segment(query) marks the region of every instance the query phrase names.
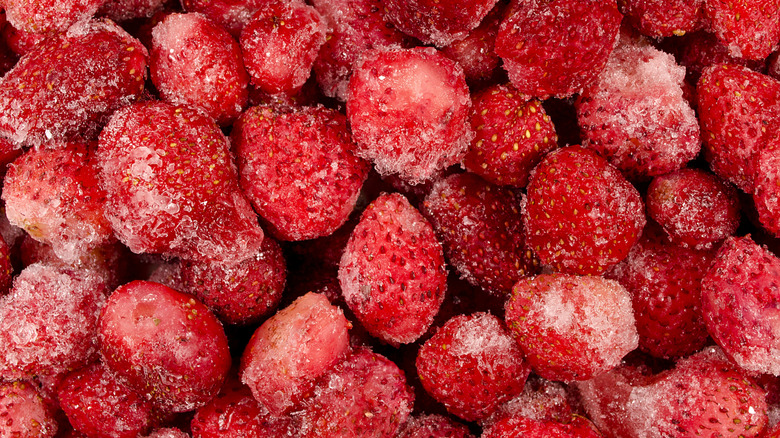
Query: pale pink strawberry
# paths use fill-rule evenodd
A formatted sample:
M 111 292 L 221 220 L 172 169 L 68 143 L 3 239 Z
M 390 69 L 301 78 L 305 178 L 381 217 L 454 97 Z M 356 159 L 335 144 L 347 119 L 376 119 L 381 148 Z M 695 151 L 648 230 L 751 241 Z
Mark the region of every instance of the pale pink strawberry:
M 19 437 L 24 438 L 53 438 L 58 431 L 58 424 L 55 410 L 42 396 L 34 384 L 22 381 L 7 382 L 3 380 L 0 384 L 0 424 L 2 428 L 0 436 L 11 438 Z

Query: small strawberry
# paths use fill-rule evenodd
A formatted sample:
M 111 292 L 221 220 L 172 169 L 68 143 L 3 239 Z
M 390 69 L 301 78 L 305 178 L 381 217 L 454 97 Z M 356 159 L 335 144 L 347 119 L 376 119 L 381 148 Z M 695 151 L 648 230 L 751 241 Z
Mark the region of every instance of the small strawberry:
M 339 270 L 339 280 L 347 304 L 370 334 L 394 345 L 413 342 L 425 333 L 435 317 L 444 298 L 446 287 L 446 273 L 443 252 L 428 221 L 400 194 L 383 194 L 372 202 L 363 213 L 360 221 L 353 231 L 341 260 Z
M 3 6 L 8 20 L 15 28 L 34 33 L 51 35 L 68 30 L 72 25 L 86 21 L 92 17 L 105 0 L 5 0 Z
M 517 281 L 522 277 L 536 273 L 538 263 L 530 249 L 526 247 L 518 198 L 511 191 L 486 183 L 474 174 L 455 174 L 435 183 L 422 205 L 422 213 L 429 219 L 441 241 L 449 262 L 463 278 L 487 291 L 499 296 L 506 296 Z
M 502 59 L 511 81 L 520 93 L 542 99 L 549 97 L 569 97 L 596 80 L 606 64 L 617 37 L 622 16 L 618 10 L 616 2 L 596 0 L 567 0 L 535 1 L 517 2 L 510 15 L 502 22 L 496 39 L 495 50 Z
M 536 277 L 519 280 L 506 304 L 506 322 L 529 363 L 537 374 L 546 379 L 568 381 L 589 379 L 618 365 L 625 355 L 637 347 L 638 336 L 629 293 L 617 282 L 594 276 L 577 276 L 558 274 L 544 274 Z
M 529 172 L 535 167 L 545 154 L 557 147 L 557 137 L 553 123 L 538 100 L 530 100 L 510 86 L 495 85 L 484 90 L 474 97 L 471 119 L 471 125 L 476 134 L 464 159 L 464 166 L 493 184 L 523 187 L 527 185 Z
M 205 15 L 209 20 L 227 30 L 234 38 L 238 39 L 242 30 L 256 12 L 264 8 L 268 2 L 261 0 L 181 0 L 181 5 L 186 12 L 196 12 Z
M 776 140 L 764 150 L 758 152 L 754 159 L 754 185 L 753 200 L 760 224 L 775 237 L 780 237 L 780 192 L 778 188 L 780 184 L 780 175 L 778 171 L 780 167 L 780 145 Z
M 430 415 L 422 415 L 411 418 L 406 423 L 397 438 L 474 438 L 467 427 L 447 417 L 440 415 L 432 414 Z
M 632 25 L 644 35 L 652 37 L 663 37 L 680 36 L 700 28 L 702 24 L 703 14 L 703 4 L 705 0 L 617 0 L 621 11 Z
M 483 433 L 482 438 L 513 438 L 517 437 L 530 438 L 599 438 L 603 436 L 590 421 L 584 417 L 578 416 L 573 416 L 570 422 L 564 423 L 553 421 L 535 420 L 519 416 L 505 418 L 487 428 Z
M 680 64 L 686 68 L 686 77 L 691 85 L 696 85 L 704 69 L 710 66 L 718 64 L 725 64 L 742 65 L 756 71 L 761 71 L 764 66 L 763 60 L 752 60 L 736 57 L 729 54 L 729 48 L 721 42 L 711 33 L 705 30 L 701 30 L 672 41 L 676 43 L 672 50 Z
M 438 47 L 445 47 L 456 41 L 464 39 L 470 31 L 476 28 L 497 2 L 497 0 L 461 0 L 442 2 L 435 0 L 384 0 L 385 16 L 403 32 L 416 38 L 426 44 L 433 44 Z
M 97 20 L 75 25 L 66 32 L 42 42 L 20 60 L 13 69 L 0 79 L 0 134 L 19 144 L 32 145 L 51 139 L 71 139 L 75 137 L 93 137 L 115 110 L 135 100 L 143 90 L 147 60 L 147 51 L 139 42 L 109 20 Z
M 0 418 L 2 418 L 2 437 L 54 437 L 58 430 L 58 423 L 55 410 L 32 383 L 23 381 L 1 381 L 0 386 Z
M 704 0 L 704 14 L 711 29 L 722 43 L 729 48 L 730 54 L 735 57 L 756 60 L 764 59 L 776 49 L 780 40 L 780 0 Z
M 499 69 L 501 61 L 494 49 L 500 23 L 504 17 L 505 8 L 502 2 L 498 2 L 482 21 L 477 28 L 471 30 L 464 39 L 453 42 L 441 50 L 444 54 L 457 62 L 464 70 L 466 78 L 470 85 L 487 83 L 502 76 L 503 70 Z
M 263 233 L 257 222 L 257 217 L 241 191 L 228 140 L 213 121 L 194 110 L 161 102 L 144 102 L 125 107 L 115 113 L 101 134 L 97 152 L 100 175 L 108 197 L 106 213 L 118 238 L 135 253 L 150 252 L 196 260 L 242 260 L 256 253 L 262 241 Z
M 550 152 L 532 172 L 523 206 L 523 220 L 525 227 L 527 243 L 535 252 L 543 264 L 561 272 L 580 274 L 601 274 L 624 258 L 638 239 L 645 224 L 644 206 L 637 190 L 618 171 L 593 151 L 575 145 Z

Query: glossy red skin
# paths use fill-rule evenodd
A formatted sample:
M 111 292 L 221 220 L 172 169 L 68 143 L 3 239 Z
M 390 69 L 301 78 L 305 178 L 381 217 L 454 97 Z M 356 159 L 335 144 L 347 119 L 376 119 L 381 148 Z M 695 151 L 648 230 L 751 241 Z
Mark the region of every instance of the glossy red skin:
M 704 0 L 619 0 L 618 4 L 622 13 L 626 16 L 631 24 L 644 35 L 652 37 L 664 37 L 679 36 L 698 29 L 702 26 Z
M 146 397 L 150 397 L 155 407 L 165 412 L 185 412 L 202 406 L 218 393 L 230 368 L 231 360 L 226 336 L 221 324 L 208 308 L 193 297 L 156 283 L 141 281 L 134 281 L 120 287 L 111 295 L 101 316 L 99 326 L 102 359 L 106 366 L 128 385 Z
M 58 387 L 57 396 L 60 404 L 73 428 L 88 436 L 98 438 L 133 438 L 150 430 L 156 419 L 151 402 L 120 382 L 103 364 L 96 362 L 85 368 L 69 373 Z
M 386 17 L 403 32 L 416 38 L 425 44 L 433 44 L 439 47 L 445 47 L 456 41 L 464 39 L 470 31 L 476 28 L 497 2 L 494 0 L 480 0 L 476 1 L 464 0 L 441 2 L 434 0 L 387 0 L 383 2 Z
M 436 183 L 422 204 L 421 211 L 429 219 L 441 242 L 450 265 L 458 271 L 462 278 L 497 296 L 507 296 L 519 278 L 535 274 L 538 270 L 538 261 L 526 245 L 518 199 L 514 193 L 506 189 L 487 183 L 474 174 L 466 173 L 452 175 Z
M 152 45 L 150 51 L 150 72 L 151 78 L 162 99 L 172 103 L 201 109 L 221 126 L 231 125 L 247 104 L 249 77 L 243 65 L 241 50 L 237 41 L 224 29 L 208 20 L 205 16 L 197 13 L 170 14 L 152 29 Z
M 0 111 L 5 115 L 0 122 L 0 135 L 25 145 L 36 145 L 51 139 L 70 139 L 76 137 L 94 137 L 113 111 L 135 100 L 143 89 L 148 55 L 141 43 L 109 21 L 94 20 L 72 27 L 67 33 L 61 34 L 42 43 L 24 57 L 0 81 Z
M 725 0 L 706 0 L 703 7 L 705 16 L 718 39 L 729 48 L 729 52 L 736 57 L 754 60 L 764 59 L 777 48 L 780 37 L 780 2 L 776 0 L 744 0 L 737 2 Z

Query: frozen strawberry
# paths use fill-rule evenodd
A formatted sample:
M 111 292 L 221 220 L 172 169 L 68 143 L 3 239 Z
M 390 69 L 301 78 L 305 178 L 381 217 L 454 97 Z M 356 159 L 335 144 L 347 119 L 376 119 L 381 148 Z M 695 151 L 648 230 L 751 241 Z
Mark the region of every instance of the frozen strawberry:
M 500 23 L 503 18 L 505 9 L 503 3 L 498 2 L 482 21 L 479 26 L 468 33 L 464 39 L 453 42 L 441 50 L 444 54 L 454 60 L 463 68 L 467 81 L 471 83 L 480 84 L 500 76 L 499 68 L 501 61 L 494 49 Z
M 204 15 L 197 13 L 170 14 L 152 29 L 152 45 L 150 51 L 150 74 L 153 82 L 163 100 L 171 103 L 200 109 L 222 126 L 229 125 L 240 113 L 247 102 L 249 77 L 243 65 L 241 50 L 237 41 L 225 30 L 207 19 Z
M 557 271 L 578 274 L 600 274 L 624 258 L 638 239 L 645 224 L 644 207 L 639 193 L 618 171 L 593 151 L 576 145 L 550 152 L 532 173 L 522 211 L 527 243 L 535 252 L 543 264 L 551 267 Z
M 538 262 L 530 249 L 526 247 L 518 199 L 513 192 L 487 183 L 474 174 L 455 174 L 437 182 L 423 202 L 422 213 L 429 219 L 441 241 L 450 265 L 457 270 L 461 277 L 487 291 L 499 296 L 507 296 L 519 278 L 536 273 Z
M 677 42 L 673 49 L 679 63 L 686 67 L 686 76 L 690 83 L 696 85 L 704 69 L 710 66 L 718 64 L 729 64 L 742 65 L 756 71 L 760 71 L 763 67 L 763 60 L 750 60 L 730 55 L 728 47 L 718 40 L 712 33 L 702 30 L 684 36 L 684 37 L 673 40 Z
M 191 296 L 159 284 L 143 281 L 134 281 L 118 288 L 111 294 L 100 318 L 99 330 L 103 363 L 122 381 L 152 401 L 155 407 L 165 412 L 182 412 L 192 410 L 202 406 L 218 393 L 230 367 L 231 360 L 225 333 L 220 323 L 207 307 Z
M 0 382 L 0 431 L 0 437 L 7 438 L 52 438 L 59 430 L 54 408 L 46 402 L 38 390 L 29 382 L 18 381 L 16 382 Z
M 103 0 L 101 5 L 98 11 L 98 15 L 107 17 L 116 22 L 127 22 L 134 19 L 148 19 L 172 4 L 178 5 L 179 1 L 165 0 Z
M 258 213 L 265 221 L 270 232 L 282 240 L 301 240 L 330 235 L 346 221 L 353 209 L 370 167 L 367 162 L 355 156 L 346 118 L 336 111 L 321 106 L 296 109 L 275 109 L 269 105 L 249 108 L 234 125 L 231 137 L 237 157 L 242 187 Z
M 160 102 L 144 102 L 125 107 L 115 113 L 101 134 L 97 154 L 101 177 L 108 196 L 106 212 L 117 237 L 135 253 L 147 252 L 198 260 L 242 260 L 256 253 L 262 241 L 263 235 L 251 206 L 240 190 L 228 140 L 212 120 L 193 110 Z
M 644 351 L 659 358 L 675 358 L 690 355 L 702 349 L 707 341 L 708 335 L 701 312 L 701 281 L 714 258 L 714 252 L 681 247 L 670 243 L 657 226 L 651 226 L 634 246 L 626 259 L 607 273 L 607 277 L 615 279 L 628 290 L 631 295 L 639 338 L 639 347 Z
M 80 432 L 90 437 L 101 438 L 134 438 L 150 430 L 155 420 L 153 409 L 151 402 L 120 382 L 102 363 L 96 362 L 85 368 L 69 373 L 58 387 L 57 398 L 71 425 Z
M 527 185 L 529 173 L 535 167 L 545 154 L 557 147 L 557 137 L 553 123 L 538 100 L 529 100 L 512 87 L 495 85 L 484 90 L 474 97 L 471 123 L 476 135 L 464 159 L 464 166 L 493 184 L 523 187 Z
M 648 216 L 661 225 L 668 236 L 678 245 L 697 248 L 710 248 L 735 232 L 741 220 L 740 204 L 736 189 L 705 170 L 695 169 L 684 169 L 654 178 L 647 190 L 646 203 Z
M 387 50 L 367 50 L 350 78 L 347 111 L 354 137 L 358 145 L 358 155 L 372 160 L 379 174 L 398 174 L 403 179 L 415 184 L 431 178 L 436 172 L 460 161 L 474 135 L 467 121 L 471 101 L 462 68 L 433 48 Z
M 776 139 L 772 145 L 761 151 L 754 158 L 754 187 L 753 200 L 760 224 L 768 231 L 776 237 L 780 237 L 780 203 L 778 187 L 780 187 L 780 175 L 777 170 L 780 169 L 780 148 Z
M 2 36 L 9 48 L 18 56 L 23 56 L 33 50 L 36 45 L 42 41 L 46 40 L 48 36 L 44 34 L 29 32 L 17 29 L 8 23 L 2 30 Z
M 606 64 L 617 38 L 622 16 L 614 1 L 586 0 L 520 1 L 513 12 L 501 24 L 496 40 L 495 51 L 502 59 L 512 84 L 523 94 L 543 99 L 549 96 L 568 97 L 579 92 L 585 87 L 596 80 Z
M 711 29 L 722 43 L 728 47 L 731 55 L 736 57 L 756 60 L 765 58 L 777 48 L 780 40 L 780 0 L 704 0 L 704 14 Z
M 265 5 L 254 15 L 241 32 L 240 42 L 244 63 L 254 85 L 268 93 L 288 92 L 300 89 L 309 77 L 320 47 L 325 42 L 326 26 L 322 16 L 312 7 L 298 1 L 274 0 Z
M 502 405 L 492 414 L 480 420 L 480 424 L 485 428 L 506 417 L 522 417 L 539 421 L 547 421 L 564 422 L 570 419 L 575 412 L 569 400 L 571 396 L 565 386 L 558 382 L 552 382 L 531 374 L 526 381 L 523 392 Z
M 109 20 L 97 20 L 75 25 L 66 32 L 43 42 L 19 61 L 0 81 L 0 134 L 17 143 L 32 145 L 51 139 L 69 139 L 77 136 L 91 137 L 96 134 L 114 110 L 133 101 L 140 95 L 144 85 L 147 51 L 140 43 Z
M 576 416 L 572 418 L 571 422 L 563 423 L 554 421 L 536 420 L 518 416 L 505 418 L 485 429 L 481 437 L 484 438 L 511 438 L 515 437 L 534 438 L 599 438 L 603 436 L 590 421 L 583 417 Z
M 432 414 L 433 415 L 423 415 L 411 418 L 407 421 L 397 438 L 475 438 L 466 426 L 456 422 L 445 416 Z
M 15 279 L 10 293 L 0 298 L 0 377 L 9 380 L 30 378 L 34 376 L 54 376 L 87 364 L 97 351 L 98 318 L 107 292 L 101 278 L 96 274 L 87 270 L 75 271 L 43 264 L 35 264 L 25 267 Z
M 303 438 L 328 437 L 359 438 L 369 436 L 379 438 L 394 438 L 411 413 L 414 398 L 403 373 L 394 363 L 382 356 L 365 349 L 359 349 L 333 368 L 331 372 L 321 378 L 311 392 L 312 396 L 306 399 L 299 414 L 302 420 L 302 426 L 298 436 Z
M 148 435 L 139 438 L 189 438 L 191 436 L 177 428 L 161 428 L 157 429 Z
M 638 44 L 622 38 L 620 43 L 613 52 L 600 78 L 592 85 L 587 87 L 576 103 L 577 117 L 587 146 L 597 151 L 631 180 L 648 180 L 654 176 L 677 170 L 697 156 L 700 150 L 699 125 L 694 112 L 685 98 L 683 91 L 685 68 L 677 65 L 672 55 L 658 50 L 647 44 Z
M 525 356 L 535 372 L 546 379 L 568 381 L 589 379 L 618 365 L 623 357 L 638 346 L 638 336 L 629 293 L 616 281 L 590 276 L 583 277 L 559 274 L 544 274 L 537 277 L 519 280 L 506 304 L 506 321 Z
M 731 182 L 747 193 L 753 193 L 753 160 L 758 151 L 766 148 L 767 142 L 773 137 L 772 128 L 779 121 L 780 107 L 780 81 L 741 66 L 729 65 L 716 65 L 705 70 L 697 85 L 697 100 L 705 154 L 713 171 L 721 177 Z
M 242 30 L 256 12 L 266 7 L 268 2 L 264 0 L 181 0 L 181 5 L 186 12 L 196 12 L 201 13 L 214 23 L 227 30 L 234 38 L 238 39 Z
M 420 347 L 416 361 L 416 369 L 423 387 L 451 413 L 467 421 L 478 420 L 490 414 L 501 404 L 521 393 L 530 370 L 519 347 L 501 321 L 489 313 L 476 313 L 469 315 L 459 315 L 449 320 L 427 341 Z
M 255 438 L 278 437 L 291 437 L 295 436 L 297 424 L 291 416 L 276 417 L 269 413 L 268 409 L 254 398 L 249 388 L 241 384 L 238 380 L 229 378 L 219 395 L 197 411 L 191 423 L 192 438 Z
M 280 245 L 272 239 L 266 237 L 257 253 L 249 258 L 237 263 L 231 261 L 223 262 L 211 262 L 183 261 L 181 269 L 184 290 L 194 295 L 210 308 L 223 323 L 245 325 L 258 322 L 265 316 L 276 308 L 280 301 L 285 287 L 286 273 L 286 264 Z
M 74 24 L 86 21 L 92 17 L 105 0 L 6 0 L 3 4 L 8 22 L 18 29 L 41 34 L 52 34 L 65 31 Z
M 383 194 L 368 206 L 354 230 L 341 259 L 339 270 L 339 280 L 345 300 L 358 319 L 372 335 L 384 341 L 395 345 L 414 342 L 429 328 L 444 298 L 446 287 L 446 273 L 443 252 L 428 221 L 400 194 Z
M 271 413 L 278 415 L 290 410 L 311 387 L 314 381 L 345 356 L 349 348 L 348 333 L 349 324 L 340 308 L 330 304 L 323 295 L 308 293 L 264 322 L 255 332 L 243 354 L 241 362 L 241 380 L 250 387 L 255 398 L 268 408 Z
M 496 0 L 462 0 L 443 2 L 435 0 L 384 0 L 385 16 L 403 32 L 416 38 L 426 44 L 433 44 L 438 47 L 445 47 L 456 41 L 464 39 L 470 31 L 476 28 L 497 2 Z
M 621 11 L 632 25 L 644 35 L 652 37 L 663 37 L 680 36 L 700 28 L 703 17 L 703 4 L 706 0 L 619 0 L 618 4 Z
M 741 367 L 747 370 L 780 375 L 780 360 L 775 352 L 780 348 L 780 326 L 774 322 L 780 319 L 780 314 L 775 305 L 780 299 L 780 260 L 766 249 L 758 245 L 748 237 L 732 237 L 727 239 L 718 251 L 715 261 L 704 277 L 702 283 L 702 308 L 706 325 L 711 336 L 727 355 Z
M 99 182 L 96 164 L 89 146 L 79 143 L 55 143 L 45 148 L 31 149 L 15 161 L 7 174 L 2 192 L 8 218 L 11 223 L 22 228 L 32 237 L 51 246 L 58 257 L 68 262 L 73 262 L 91 250 L 108 243 L 114 238 L 111 226 L 104 214 L 106 195 Z

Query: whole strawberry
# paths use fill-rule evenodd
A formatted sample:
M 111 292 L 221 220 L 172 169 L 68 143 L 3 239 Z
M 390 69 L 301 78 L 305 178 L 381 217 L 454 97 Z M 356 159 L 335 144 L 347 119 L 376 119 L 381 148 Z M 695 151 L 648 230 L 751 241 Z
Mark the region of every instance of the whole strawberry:
M 780 0 L 705 0 L 703 6 L 704 14 L 712 30 L 721 42 L 729 48 L 730 54 L 735 57 L 756 60 L 765 58 L 777 48 L 780 37 Z
M 554 151 L 546 156 L 532 173 L 523 205 L 523 220 L 525 227 L 527 242 L 544 264 L 560 272 L 585 275 L 600 274 L 623 259 L 638 239 L 645 224 L 644 206 L 637 190 L 618 171 L 593 151 L 577 146 L 571 146 Z
M 619 0 L 618 4 L 622 12 L 631 24 L 644 35 L 655 37 L 663 37 L 680 36 L 697 29 L 702 25 L 704 0 Z
M 341 259 L 339 270 L 339 280 L 347 305 L 370 333 L 386 342 L 396 345 L 415 341 L 429 328 L 443 300 L 446 287 L 446 273 L 443 252 L 428 221 L 400 194 L 382 194 L 368 206 L 354 230 Z

